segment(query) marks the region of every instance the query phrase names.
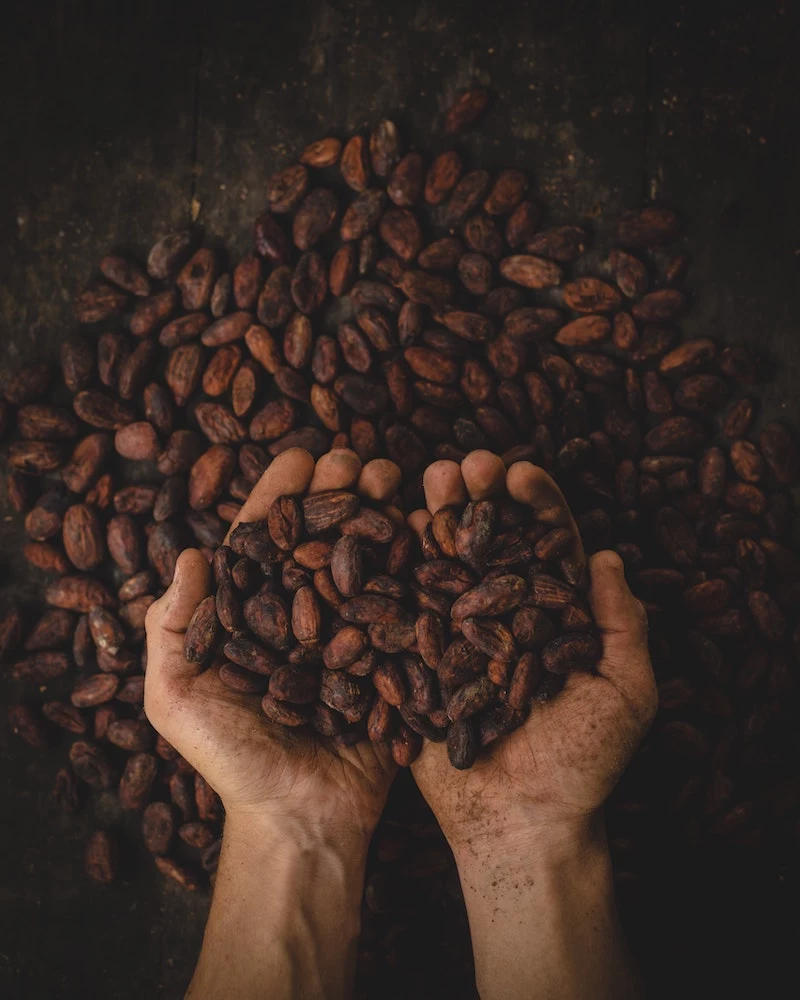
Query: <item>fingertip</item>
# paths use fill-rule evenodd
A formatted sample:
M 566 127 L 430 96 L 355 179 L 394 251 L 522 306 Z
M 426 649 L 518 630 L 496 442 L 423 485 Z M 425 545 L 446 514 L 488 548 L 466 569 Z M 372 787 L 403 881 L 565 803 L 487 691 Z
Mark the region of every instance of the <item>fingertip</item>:
M 574 524 L 570 510 L 558 486 L 549 474 L 542 468 L 528 461 L 521 461 L 510 465 L 506 475 L 506 486 L 511 497 L 518 502 L 531 506 L 538 522 L 554 526 Z
M 273 461 L 273 464 L 279 462 L 282 458 L 286 464 L 291 463 L 299 463 L 307 465 L 312 465 L 315 460 L 309 451 L 303 448 L 295 446 L 287 449 L 279 454 Z
M 270 495 L 270 504 L 275 497 L 284 494 L 293 494 L 304 492 L 308 485 L 314 472 L 315 462 L 313 455 L 305 449 L 294 447 L 281 453 L 274 458 L 252 492 L 256 492 L 261 484 L 269 488 Z
M 266 517 L 269 508 L 275 498 L 282 495 L 300 495 L 305 493 L 314 474 L 315 461 L 312 455 L 305 449 L 294 447 L 286 450 L 274 458 L 252 490 L 247 500 L 230 526 L 225 539 L 226 544 L 232 532 L 240 523 L 247 523 Z
M 590 571 L 593 577 L 595 573 L 602 574 L 621 574 L 624 578 L 624 563 L 618 553 L 612 550 L 603 550 L 593 554 L 589 559 Z
M 193 569 L 208 568 L 209 566 L 208 561 L 202 551 L 196 548 L 186 548 L 180 552 L 176 561 L 175 574 L 181 576 Z
M 348 489 L 354 487 L 357 483 L 362 470 L 362 462 L 358 455 L 350 449 L 344 448 L 331 450 L 317 461 L 313 471 L 309 488 L 309 492 L 315 493 L 333 489 Z
M 198 606 L 210 594 L 210 567 L 202 553 L 196 549 L 186 549 L 179 554 L 170 586 L 161 598 L 150 606 L 145 617 L 145 628 L 148 658 L 145 679 L 145 710 L 152 723 L 157 720 L 173 683 L 191 679 L 199 673 L 199 665 L 186 660 L 184 654 L 184 634 Z
M 158 603 L 159 609 L 154 617 L 156 624 L 175 632 L 185 630 L 197 606 L 210 592 L 211 569 L 204 555 L 198 549 L 184 549 L 178 556 L 172 581 L 169 587 Z
M 428 509 L 432 514 L 442 507 L 452 504 L 463 503 L 466 499 L 466 490 L 459 464 L 450 460 L 438 460 L 427 467 L 423 475 L 423 487 Z
M 630 590 L 625 575 L 624 563 L 619 554 L 611 550 L 603 550 L 592 555 L 589 560 L 591 586 L 590 591 L 590 601 L 595 618 L 601 629 L 628 636 L 639 642 L 646 642 L 647 628 L 647 616 L 643 606 Z
M 419 509 L 410 514 L 407 521 L 409 527 L 420 537 L 421 537 L 426 527 L 432 520 L 432 516 L 428 510 L 424 509 Z
M 625 577 L 624 564 L 620 556 L 613 550 L 603 550 L 592 555 L 589 559 L 590 582 L 595 601 L 602 607 L 613 607 L 619 605 L 621 601 L 631 595 Z
M 547 484 L 549 477 L 542 468 L 528 461 L 520 461 L 512 464 L 508 469 L 506 475 L 506 484 L 510 495 L 518 501 L 531 504 L 536 496 L 537 491 Z
M 402 476 L 399 466 L 394 462 L 388 459 L 379 458 L 367 462 L 361 471 L 358 481 L 358 493 L 376 502 L 385 502 L 395 495 L 399 488 Z
M 500 491 L 503 487 L 506 473 L 505 466 L 501 457 L 488 450 L 479 449 L 471 452 L 464 458 L 461 464 L 461 471 L 470 499 L 475 500 L 484 499 Z

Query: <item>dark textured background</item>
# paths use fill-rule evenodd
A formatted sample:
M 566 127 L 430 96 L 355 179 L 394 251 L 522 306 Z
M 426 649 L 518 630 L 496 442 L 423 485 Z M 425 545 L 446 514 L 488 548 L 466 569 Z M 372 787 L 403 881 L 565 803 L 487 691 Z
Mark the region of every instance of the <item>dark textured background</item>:
M 189 222 L 193 201 L 200 224 L 237 254 L 249 245 L 251 220 L 263 208 L 264 179 L 310 139 L 394 118 L 418 147 L 438 151 L 440 114 L 461 86 L 489 84 L 497 99 L 481 128 L 462 140 L 469 157 L 485 166 L 515 165 L 531 169 L 553 219 L 594 221 L 653 196 L 674 204 L 686 218 L 686 241 L 694 258 L 688 287 L 696 302 L 686 330 L 759 344 L 774 360 L 775 380 L 764 392 L 765 411 L 800 424 L 796 374 L 800 353 L 793 306 L 800 260 L 797 99 L 800 76 L 795 45 L 800 23 L 796 6 L 776 0 L 719 6 L 612 2 L 422 2 L 293 0 L 285 3 L 187 4 L 139 0 L 110 16 L 102 3 L 24 4 L 5 21 L 0 53 L 0 380 L 21 361 L 56 354 L 60 339 L 71 327 L 69 296 L 86 282 L 98 257 L 113 247 L 143 253 L 155 236 Z M 0 727 L 0 996 L 9 999 L 181 997 L 199 946 L 205 901 L 161 880 L 131 840 L 129 868 L 118 885 L 102 889 L 81 877 L 82 843 L 91 815 L 64 822 L 48 811 L 46 799 L 60 754 L 38 756 Z M 784 918 L 798 887 L 768 877 L 724 867 L 692 872 L 667 856 L 661 898 L 629 922 L 656 996 L 775 996 L 797 943 L 797 927 Z M 4 588 L 31 596 L 36 582 L 18 572 L 20 532 L 1 506 L 0 567 Z M 100 802 L 101 817 L 114 807 Z

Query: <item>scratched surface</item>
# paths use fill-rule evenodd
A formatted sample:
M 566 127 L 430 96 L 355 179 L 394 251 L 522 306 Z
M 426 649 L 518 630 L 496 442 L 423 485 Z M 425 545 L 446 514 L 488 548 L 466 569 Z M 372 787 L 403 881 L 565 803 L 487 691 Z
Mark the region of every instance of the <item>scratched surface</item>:
M 613 2 L 380 2 L 207 5 L 143 1 L 112 16 L 93 3 L 23 5 L 7 20 L 0 48 L 3 102 L 0 124 L 0 380 L 22 360 L 56 355 L 60 339 L 71 327 L 69 299 L 110 247 L 143 253 L 153 237 L 196 218 L 212 239 L 230 247 L 233 256 L 249 246 L 251 221 L 261 209 L 265 178 L 306 142 L 329 130 L 343 132 L 393 117 L 412 144 L 434 153 L 445 147 L 437 131 L 443 109 L 461 86 L 489 84 L 497 99 L 482 128 L 458 143 L 471 161 L 490 167 L 513 164 L 530 170 L 553 220 L 595 222 L 652 195 L 681 209 L 693 262 L 689 288 L 697 303 L 686 329 L 759 344 L 774 360 L 775 380 L 764 393 L 764 411 L 800 422 L 796 377 L 800 354 L 793 302 L 800 257 L 796 98 L 800 73 L 793 48 L 798 12 L 776 0 L 720 6 L 719 15 L 686 5 Z M 39 757 L 0 728 L 0 995 L 8 999 L 181 997 L 199 946 L 206 903 L 157 879 L 130 829 L 127 866 L 119 883 L 105 889 L 81 877 L 82 842 L 93 816 L 61 821 L 46 804 L 59 753 Z M 667 858 L 659 903 L 629 910 L 629 924 L 656 996 L 737 996 L 746 989 L 773 996 L 797 940 L 797 925 L 783 916 L 797 885 L 776 885 L 760 872 L 687 871 Z M 19 530 L 1 507 L 0 568 L 3 588 L 29 600 L 38 581 L 19 569 Z M 103 819 L 113 816 L 114 803 L 106 800 L 95 807 Z M 0 701 L 14 694 L 4 682 Z

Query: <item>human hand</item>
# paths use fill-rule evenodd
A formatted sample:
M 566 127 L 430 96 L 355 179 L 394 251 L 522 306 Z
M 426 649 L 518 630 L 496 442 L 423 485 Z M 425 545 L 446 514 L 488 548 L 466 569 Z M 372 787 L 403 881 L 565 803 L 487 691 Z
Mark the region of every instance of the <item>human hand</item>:
M 656 687 L 648 653 L 646 614 L 627 586 L 620 557 L 608 551 L 595 554 L 590 561 L 590 603 L 602 638 L 603 655 L 595 673 L 575 672 L 568 675 L 564 690 L 554 700 L 535 703 L 527 720 L 520 728 L 482 752 L 471 770 L 458 771 L 450 765 L 444 744 L 427 744 L 412 770 L 457 856 L 483 854 L 483 848 L 514 853 L 543 850 L 555 841 L 563 843 L 582 841 L 653 719 L 657 705 Z M 424 479 L 427 510 L 414 512 L 408 522 L 419 532 L 441 506 L 506 495 L 535 509 L 552 508 L 561 524 L 572 527 L 582 556 L 577 528 L 559 488 L 543 470 L 524 461 L 506 471 L 501 460 L 487 451 L 476 451 L 460 463 L 440 461 L 427 468 Z
M 152 724 L 213 787 L 225 806 L 229 826 L 233 815 L 251 823 L 290 830 L 292 836 L 320 831 L 366 844 L 380 816 L 395 770 L 388 749 L 365 741 L 351 747 L 337 747 L 308 731 L 289 731 L 268 721 L 260 709 L 260 696 L 235 692 L 224 686 L 215 668 L 204 670 L 186 661 L 183 654 L 184 633 L 197 606 L 211 591 L 211 573 L 206 558 L 194 548 L 180 554 L 170 589 L 150 607 L 146 620 L 148 659 L 145 686 L 145 710 Z M 276 496 L 334 489 L 353 489 L 377 503 L 388 503 L 398 488 L 401 473 L 394 463 L 379 459 L 364 466 L 353 451 L 336 449 L 315 462 L 308 452 L 295 448 L 280 454 L 263 474 L 233 525 L 263 518 Z

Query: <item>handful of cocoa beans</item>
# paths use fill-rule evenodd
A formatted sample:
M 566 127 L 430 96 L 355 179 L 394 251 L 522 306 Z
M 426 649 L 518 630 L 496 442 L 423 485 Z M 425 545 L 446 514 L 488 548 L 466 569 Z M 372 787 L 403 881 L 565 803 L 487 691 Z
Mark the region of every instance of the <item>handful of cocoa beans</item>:
M 307 725 L 338 745 L 348 745 L 362 738 L 388 742 L 397 763 L 408 766 L 421 749 L 417 732 L 396 718 L 390 704 L 375 694 L 383 685 L 402 676 L 404 689 L 428 682 L 427 671 L 417 654 L 413 617 L 405 607 L 411 536 L 397 510 L 395 519 L 347 490 L 327 490 L 302 497 L 282 496 L 274 499 L 264 520 L 239 523 L 212 559 L 217 592 L 201 602 L 185 634 L 185 657 L 193 663 L 212 663 L 224 683 L 236 691 L 263 694 L 262 708 L 269 721 L 293 728 Z
M 602 653 L 585 596 L 588 581 L 585 557 L 575 524 L 567 508 L 556 504 L 539 510 L 507 499 L 471 501 L 462 511 L 448 505 L 437 510 L 421 537 L 422 560 L 414 568 L 416 600 L 422 609 L 415 624 L 420 657 L 436 674 L 438 694 L 448 719 L 447 743 L 450 762 L 460 770 L 471 767 L 479 750 L 522 725 L 534 699 L 545 700 L 557 695 L 569 670 L 593 670 Z

